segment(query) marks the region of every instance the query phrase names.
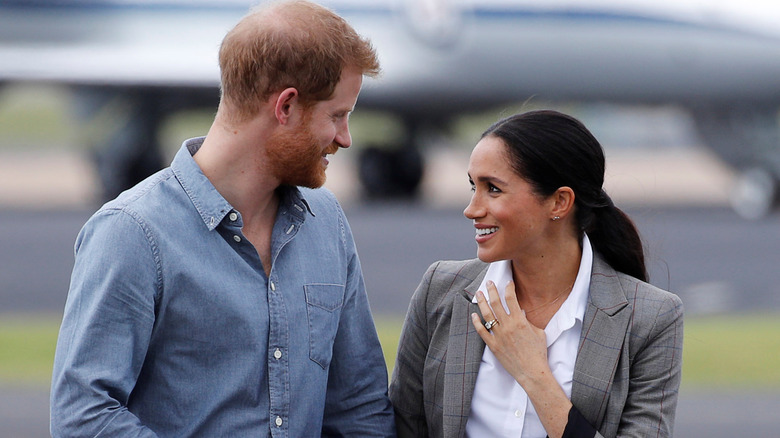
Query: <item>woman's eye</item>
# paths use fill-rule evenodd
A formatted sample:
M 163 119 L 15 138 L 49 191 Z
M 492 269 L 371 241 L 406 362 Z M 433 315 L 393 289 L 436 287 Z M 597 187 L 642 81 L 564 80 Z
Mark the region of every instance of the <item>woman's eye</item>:
M 488 186 L 489 192 L 491 192 L 498 193 L 502 191 L 494 185 L 493 184 L 489 184 Z

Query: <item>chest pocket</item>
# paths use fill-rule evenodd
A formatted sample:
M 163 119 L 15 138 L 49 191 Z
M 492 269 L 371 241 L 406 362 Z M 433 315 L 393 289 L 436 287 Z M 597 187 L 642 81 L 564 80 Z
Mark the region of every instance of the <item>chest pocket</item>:
M 327 369 L 331 361 L 334 341 L 338 328 L 341 310 L 343 303 L 345 286 L 333 284 L 306 284 L 304 287 L 307 305 L 307 312 L 309 328 L 310 354 L 310 359 L 320 365 L 323 369 Z

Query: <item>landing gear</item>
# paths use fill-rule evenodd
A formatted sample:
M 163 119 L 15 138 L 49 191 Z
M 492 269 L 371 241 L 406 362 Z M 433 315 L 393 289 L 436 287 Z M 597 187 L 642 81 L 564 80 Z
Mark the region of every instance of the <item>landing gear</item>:
M 75 91 L 77 114 L 82 123 L 81 140 L 91 152 L 91 158 L 95 164 L 102 191 L 100 200 L 105 201 L 113 199 L 123 191 L 131 187 L 164 166 L 164 161 L 157 137 L 162 115 L 158 96 L 153 93 L 108 90 L 83 87 Z
M 703 140 L 725 161 L 737 169 L 744 169 L 738 179 L 732 191 L 731 198 L 732 207 L 741 216 L 748 219 L 759 219 L 768 215 L 778 207 L 780 184 L 780 131 L 777 108 L 752 105 L 731 105 L 714 108 L 699 108 L 693 111 L 694 121 Z
M 359 166 L 359 178 L 364 190 L 365 197 L 370 200 L 393 198 L 394 199 L 413 198 L 417 195 L 419 186 L 423 176 L 423 161 L 422 156 L 418 150 L 412 147 L 397 149 L 386 149 L 373 146 L 369 146 L 361 151 L 358 162 Z
M 778 182 L 772 173 L 762 168 L 753 168 L 744 172 L 740 175 L 732 192 L 731 200 L 732 206 L 737 213 L 744 218 L 753 220 L 762 218 L 770 214 L 778 205 Z
M 390 135 L 375 138 L 359 151 L 358 158 L 358 176 L 363 189 L 363 195 L 366 200 L 399 199 L 413 199 L 417 197 L 424 172 L 424 160 L 421 152 L 427 133 L 416 118 L 409 117 L 401 120 L 387 119 L 379 119 L 382 123 L 399 128 L 396 132 L 388 131 Z M 430 130 L 429 125 L 424 126 Z

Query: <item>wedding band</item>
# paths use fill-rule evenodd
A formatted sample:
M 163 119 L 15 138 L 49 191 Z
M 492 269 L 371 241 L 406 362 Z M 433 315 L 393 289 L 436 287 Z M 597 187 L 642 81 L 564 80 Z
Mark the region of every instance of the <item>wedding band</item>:
M 484 325 L 487 330 L 491 330 L 491 328 L 498 324 L 498 321 L 495 319 L 492 320 L 487 322 Z

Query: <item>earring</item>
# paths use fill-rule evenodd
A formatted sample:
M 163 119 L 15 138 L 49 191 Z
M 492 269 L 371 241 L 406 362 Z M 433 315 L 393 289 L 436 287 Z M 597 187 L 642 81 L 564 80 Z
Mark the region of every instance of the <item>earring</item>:
M 554 221 L 556 221 L 560 219 L 560 216 L 555 216 L 551 219 Z

